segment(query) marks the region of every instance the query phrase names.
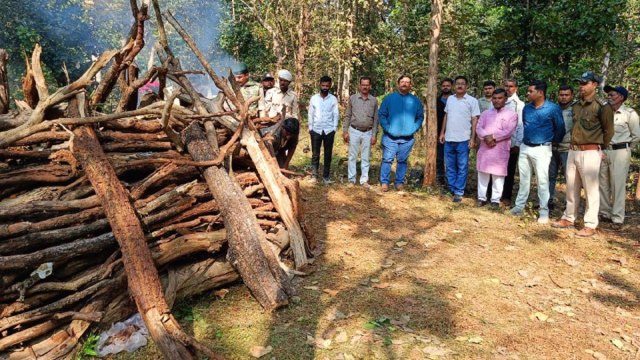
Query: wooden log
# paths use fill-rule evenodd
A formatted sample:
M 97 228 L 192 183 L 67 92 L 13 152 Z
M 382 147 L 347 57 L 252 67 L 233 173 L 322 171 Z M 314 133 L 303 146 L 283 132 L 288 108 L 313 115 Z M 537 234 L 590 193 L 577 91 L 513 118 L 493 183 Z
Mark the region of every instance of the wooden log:
M 0 175 L 0 187 L 7 187 L 12 185 L 21 184 L 44 183 L 49 184 L 62 183 L 67 182 L 75 177 L 71 167 L 65 165 L 51 164 L 29 167 L 1 174 Z
M 218 203 L 226 205 L 220 209 L 223 216 L 229 247 L 228 257 L 240 273 L 244 281 L 260 304 L 267 309 L 273 309 L 289 303 L 287 294 L 291 292 L 291 286 L 280 268 L 274 269 L 266 258 L 272 253 L 265 253 L 261 243 L 266 241 L 248 202 L 239 185 L 223 169 L 214 166 L 205 169 L 203 173 L 212 194 Z M 197 122 L 193 122 L 183 131 L 183 141 L 194 160 L 199 161 L 207 161 L 215 158 L 206 136 Z
M 18 114 L 0 114 L 0 131 L 3 131 L 17 127 L 24 123 L 28 120 L 29 113 L 24 111 Z
M 129 203 L 128 194 L 118 179 L 116 174 L 103 151 L 93 130 L 87 127 L 82 127 L 74 130 L 75 137 L 73 142 L 74 154 L 82 165 L 97 194 L 100 199 L 115 236 L 122 250 L 122 258 L 128 281 L 128 288 L 134 299 L 137 307 L 148 328 L 150 335 L 165 357 L 169 359 L 195 359 L 194 349 L 178 339 L 179 334 L 183 334 L 180 326 L 170 313 L 169 307 L 165 301 L 157 271 L 154 266 L 151 254 L 144 239 L 144 233 L 140 224 L 137 219 L 133 206 Z
M 26 215 L 38 212 L 42 212 L 55 211 L 59 212 L 77 210 L 81 210 L 95 207 L 101 204 L 97 196 L 92 196 L 84 199 L 65 201 L 36 201 L 22 205 L 6 206 L 0 206 L 0 219 L 9 218 Z

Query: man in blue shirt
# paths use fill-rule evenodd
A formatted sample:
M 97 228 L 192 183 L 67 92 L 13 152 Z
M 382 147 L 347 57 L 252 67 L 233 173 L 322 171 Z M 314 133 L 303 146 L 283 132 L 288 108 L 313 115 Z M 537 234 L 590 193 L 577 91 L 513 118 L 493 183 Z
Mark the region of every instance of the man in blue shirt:
M 414 144 L 414 134 L 420 129 L 424 116 L 423 104 L 416 96 L 410 93 L 412 85 L 412 79 L 410 75 L 402 75 L 397 79 L 398 91 L 390 94 L 384 98 L 379 110 L 379 122 L 384 132 L 381 143 L 383 152 L 380 176 L 381 190 L 386 193 L 389 189 L 391 166 L 394 160 L 397 159 L 395 184 L 398 191 L 403 191 L 407 165 L 407 160 Z
M 523 124 L 524 128 L 518 163 L 520 178 L 520 184 L 515 206 L 510 212 L 514 215 L 522 215 L 524 208 L 529 196 L 532 170 L 536 173 L 539 201 L 539 214 L 538 223 L 545 224 L 549 222 L 549 212 L 548 207 L 549 195 L 549 166 L 552 154 L 552 144 L 561 142 L 565 134 L 565 127 L 561 108 L 556 104 L 546 100 L 547 83 L 540 80 L 534 80 L 529 83 L 527 96 L 530 102 L 523 108 Z

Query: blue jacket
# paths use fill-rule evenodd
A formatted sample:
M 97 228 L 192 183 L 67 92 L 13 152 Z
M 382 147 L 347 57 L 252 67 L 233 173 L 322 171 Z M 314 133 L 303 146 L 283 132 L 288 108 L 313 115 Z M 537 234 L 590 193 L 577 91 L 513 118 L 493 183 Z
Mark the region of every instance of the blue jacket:
M 523 123 L 524 127 L 523 142 L 528 145 L 534 145 L 548 143 L 561 143 L 565 133 L 564 121 L 561 108 L 556 104 L 546 99 L 542 106 L 536 109 L 532 103 L 528 103 L 523 110 Z
M 379 121 L 385 133 L 395 137 L 408 137 L 413 136 L 415 132 L 419 130 L 424 118 L 424 108 L 419 98 L 411 94 L 403 95 L 398 92 L 393 92 L 384 98 L 379 110 Z

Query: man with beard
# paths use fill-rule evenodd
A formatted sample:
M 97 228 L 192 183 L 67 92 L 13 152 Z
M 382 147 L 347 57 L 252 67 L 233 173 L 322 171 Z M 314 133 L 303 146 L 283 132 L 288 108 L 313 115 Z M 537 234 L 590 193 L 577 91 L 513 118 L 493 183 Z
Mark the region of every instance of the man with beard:
M 267 91 L 265 95 L 264 110 L 260 115 L 262 118 L 266 116 L 271 118 L 284 113 L 284 117 L 293 117 L 297 119 L 300 119 L 297 94 L 290 88 L 290 85 L 293 80 L 292 74 L 287 70 L 282 69 L 278 73 L 278 87 L 275 87 Z
M 339 117 L 338 101 L 336 97 L 329 92 L 332 85 L 332 78 L 326 75 L 320 78 L 320 92 L 310 99 L 308 114 L 309 129 L 312 145 L 312 170 L 314 179 L 318 181 L 320 156 L 321 147 L 323 147 L 324 155 L 322 180 L 325 185 L 331 184 L 330 175 L 330 169 L 332 157 L 332 152 L 335 134 L 338 125 Z
M 397 159 L 395 186 L 398 191 L 404 190 L 404 185 L 407 168 L 407 161 L 415 142 L 414 135 L 420 128 L 424 118 L 424 108 L 419 98 L 410 93 L 412 86 L 412 79 L 410 75 L 404 74 L 397 79 L 398 90 L 386 96 L 382 102 L 379 112 L 379 121 L 384 133 L 381 140 L 383 153 L 380 174 L 381 191 L 385 192 L 389 191 L 391 167 L 393 160 Z
M 561 168 L 566 170 L 567 161 L 571 138 L 571 132 L 573 125 L 573 112 L 572 107 L 574 103 L 574 98 L 573 89 L 567 85 L 561 85 L 558 94 L 558 103 L 562 110 L 562 113 L 565 126 L 565 135 L 562 142 L 552 144 L 552 155 L 549 167 L 549 192 L 550 194 L 548 206 L 550 210 L 554 209 L 555 196 L 556 190 L 556 181 Z
M 574 123 L 572 131 L 571 144 L 568 157 L 566 175 L 567 180 L 566 201 L 566 208 L 560 221 L 552 225 L 557 228 L 572 228 L 576 219 L 580 204 L 581 189 L 584 188 L 585 192 L 586 204 L 584 218 L 584 227 L 575 234 L 581 237 L 590 237 L 596 233 L 600 203 L 599 188 L 600 164 L 604 155 L 600 149 L 608 147 L 614 134 L 614 114 L 611 106 L 602 101 L 596 99 L 596 92 L 601 79 L 592 72 L 588 71 L 575 81 L 579 82 L 581 99 L 573 105 L 573 114 Z
M 445 109 L 448 97 L 452 94 L 453 79 L 449 78 L 445 78 L 440 82 L 441 92 L 437 102 L 437 135 L 441 134 L 444 118 L 446 113 Z M 444 144 L 437 142 L 436 167 L 436 176 L 438 183 L 442 185 L 446 184 L 445 164 L 444 155 Z
M 614 87 L 605 85 L 604 90 L 608 96 L 608 102 L 614 112 L 614 134 L 610 145 L 604 151 L 604 156 L 601 164 L 599 188 L 600 192 L 600 216 L 611 221 L 613 230 L 621 230 L 623 226 L 625 215 L 626 185 L 630 164 L 632 150 L 640 140 L 640 120 L 635 110 L 624 104 L 628 96 L 628 90 L 621 86 Z

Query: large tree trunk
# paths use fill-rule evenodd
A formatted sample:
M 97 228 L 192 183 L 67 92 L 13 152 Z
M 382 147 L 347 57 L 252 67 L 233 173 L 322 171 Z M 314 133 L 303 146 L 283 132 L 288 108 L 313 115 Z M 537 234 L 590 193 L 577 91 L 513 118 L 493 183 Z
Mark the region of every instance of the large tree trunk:
M 310 22 L 309 15 L 309 5 L 305 2 L 301 2 L 300 7 L 300 14 L 298 28 L 298 43 L 296 55 L 296 62 L 295 66 L 296 68 L 295 91 L 299 97 L 302 95 L 305 77 L 304 74 L 304 68 L 306 60 L 306 52 L 308 45 L 308 38 Z
M 346 64 L 343 70 L 342 84 L 341 88 L 340 101 L 345 107 L 349 100 L 350 92 L 350 86 L 352 78 L 352 67 L 353 39 L 353 30 L 355 21 L 357 1 L 351 0 L 351 5 L 350 10 L 348 14 L 347 29 L 347 39 L 348 47 L 345 56 Z
M 100 199 L 105 213 L 111 225 L 112 231 L 121 248 L 122 258 L 128 281 L 128 288 L 135 301 L 136 305 L 148 328 L 151 336 L 167 359 L 192 359 L 196 356 L 180 341 L 174 335 L 181 332 L 180 326 L 170 313 L 170 310 L 165 300 L 159 277 L 152 258 L 151 253 L 146 243 L 144 234 L 136 213 L 130 202 L 126 191 L 103 151 L 93 130 L 87 125 L 74 130 L 73 149 L 74 155 L 81 164 L 96 193 Z
M 9 89 L 7 72 L 6 67 L 8 60 L 8 52 L 4 49 L 0 49 L 0 114 L 4 114 L 8 113 L 9 109 Z
M 213 166 L 204 169 L 203 175 L 214 198 L 220 204 L 225 204 L 220 210 L 222 214 L 227 235 L 229 247 L 228 257 L 230 261 L 237 269 L 246 284 L 263 307 L 269 309 L 277 308 L 288 303 L 288 295 L 292 290 L 284 273 L 278 266 L 273 254 L 266 246 L 266 240 L 248 201 L 241 188 L 229 175 L 224 168 Z M 195 161 L 208 161 L 216 158 L 204 132 L 196 121 L 183 131 L 183 142 Z
M 426 155 L 423 184 L 425 186 L 434 186 L 436 179 L 436 150 L 438 138 L 437 129 L 437 93 L 438 71 L 438 63 L 439 41 L 441 28 L 443 4 L 443 0 L 431 0 L 431 27 L 432 33 L 430 43 L 429 64 L 428 85 L 426 93 L 427 109 L 427 114 L 426 133 L 427 137 L 426 146 Z

